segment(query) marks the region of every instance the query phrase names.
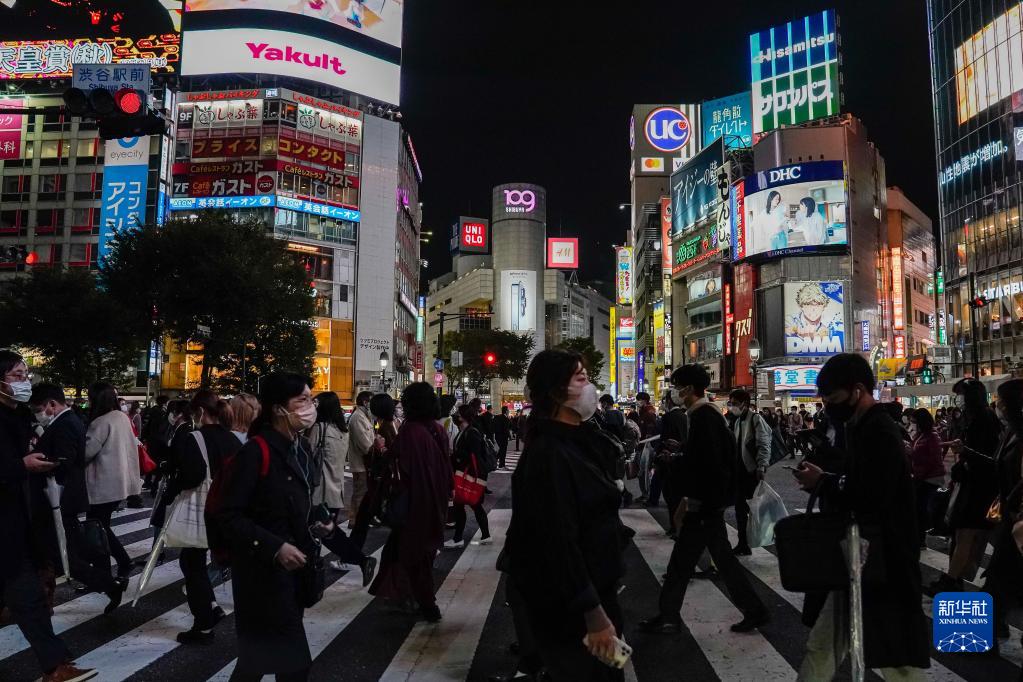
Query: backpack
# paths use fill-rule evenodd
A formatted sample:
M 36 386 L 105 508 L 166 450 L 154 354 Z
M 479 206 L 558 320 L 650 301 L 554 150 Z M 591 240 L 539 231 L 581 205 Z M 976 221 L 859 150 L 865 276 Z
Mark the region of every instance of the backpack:
M 231 544 L 227 536 L 218 525 L 218 517 L 222 510 L 225 491 L 230 488 L 237 460 L 238 452 L 226 458 L 218 475 L 212 481 L 206 501 L 204 516 L 206 523 L 207 543 L 215 563 L 222 567 L 228 567 L 232 564 Z M 261 453 L 260 480 L 268 475 L 270 461 L 270 453 L 268 444 L 262 436 L 255 436 L 249 440 L 256 443 Z
M 480 453 L 478 459 L 479 467 L 482 473 L 487 474 L 491 473 L 497 470 L 498 466 L 498 455 L 499 451 L 494 439 L 488 436 L 483 436 L 483 452 Z
M 769 466 L 773 465 L 787 456 L 788 452 L 784 437 L 779 428 L 773 428 L 772 433 Z

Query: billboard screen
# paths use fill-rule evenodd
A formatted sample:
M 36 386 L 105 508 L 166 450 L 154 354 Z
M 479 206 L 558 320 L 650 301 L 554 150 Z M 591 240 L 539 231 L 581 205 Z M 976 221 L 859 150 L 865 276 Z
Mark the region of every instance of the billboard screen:
M 502 270 L 501 275 L 501 329 L 509 331 L 536 331 L 536 308 L 538 295 L 542 297 L 542 293 L 537 288 L 537 271 L 509 270 Z
M 182 75 L 258 73 L 303 79 L 346 90 L 396 105 L 399 100 L 403 0 L 336 0 L 332 2 L 303 2 L 285 3 L 278 0 L 193 0 L 187 3 L 184 25 L 187 35 L 182 56 Z
M 666 274 L 671 272 L 672 262 L 671 246 L 672 224 L 672 209 L 670 197 L 662 197 L 660 200 L 661 236 L 662 266 L 662 272 Z
M 553 269 L 578 269 L 579 265 L 579 242 L 578 238 L 551 237 L 547 239 L 547 267 Z
M 784 284 L 785 356 L 812 356 L 833 355 L 844 351 L 844 308 L 843 301 L 844 287 L 841 282 L 790 282 Z
M 489 221 L 485 219 L 466 217 L 462 216 L 459 221 L 459 252 L 482 254 L 489 253 Z
M 732 250 L 733 261 L 760 254 L 779 255 L 847 244 L 846 196 L 843 161 L 819 161 L 774 168 L 749 176 L 733 191 Z
M 632 305 L 632 291 L 633 247 L 617 247 L 616 252 L 616 297 L 618 305 Z
M 701 299 L 719 293 L 722 288 L 722 280 L 720 272 L 708 272 L 688 280 L 689 297 L 690 301 Z
M 181 0 L 134 0 L 130 1 L 82 0 L 75 2 L 33 2 L 29 0 L 4 0 L 0 6 L 0 79 L 69 78 L 74 64 L 138 63 L 150 65 L 155 71 L 165 73 L 175 72 L 179 61 L 181 20 Z
M 835 10 L 826 10 L 749 35 L 750 78 L 752 94 L 753 134 L 757 134 L 786 125 L 794 125 L 817 118 L 836 115 L 840 112 L 839 48 Z
M 680 240 L 675 248 L 672 274 L 676 275 L 717 257 L 719 252 L 717 240 L 717 229 L 715 225 L 709 228 L 701 230 Z
M 672 220 L 673 234 L 678 234 L 711 215 L 714 209 L 721 200 L 717 184 L 724 151 L 723 142 L 719 139 L 698 154 L 671 175 L 670 186 L 672 205 Z
M 701 105 L 702 133 L 703 146 L 706 147 L 719 138 L 724 140 L 725 148 L 732 149 L 752 146 L 752 120 L 751 97 L 750 92 L 744 92 L 705 102 Z
M 997 17 L 969 38 L 954 51 L 958 122 L 962 124 L 1001 100 L 1023 89 L 1023 41 L 1021 37 L 1021 21 L 1023 17 L 1023 4 L 1017 3 L 1006 12 Z

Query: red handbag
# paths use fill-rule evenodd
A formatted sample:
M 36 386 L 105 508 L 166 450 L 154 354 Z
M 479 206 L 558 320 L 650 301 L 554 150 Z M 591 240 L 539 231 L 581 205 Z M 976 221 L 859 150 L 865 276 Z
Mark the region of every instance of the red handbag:
M 149 474 L 156 470 L 157 465 L 153 459 L 149 455 L 147 447 L 140 441 L 136 438 L 138 454 L 140 474 L 144 476 Z
M 454 482 L 453 501 L 455 505 L 462 505 L 475 506 L 482 502 L 485 491 L 485 480 L 477 478 L 478 470 L 475 455 L 471 455 L 471 469 L 454 472 Z

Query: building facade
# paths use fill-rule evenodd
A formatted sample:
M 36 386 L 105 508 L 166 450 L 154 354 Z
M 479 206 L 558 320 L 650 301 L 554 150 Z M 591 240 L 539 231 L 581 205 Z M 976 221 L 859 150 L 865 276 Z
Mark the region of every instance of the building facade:
M 891 305 L 886 307 L 884 325 L 886 329 L 892 329 L 893 357 L 902 358 L 924 355 L 938 343 L 937 312 L 935 293 L 935 269 L 934 236 L 931 220 L 907 198 L 899 187 L 888 187 L 887 192 L 887 218 L 885 227 L 890 265 L 890 281 L 885 283 L 891 293 Z
M 939 200 L 940 255 L 947 309 L 944 318 L 939 317 L 939 334 L 944 326 L 953 352 L 951 360 L 954 376 L 1002 375 L 1023 356 L 1023 261 L 1020 213 L 1023 197 L 1019 162 L 1023 154 L 1023 54 L 1020 3 L 983 0 L 928 0 Z M 970 302 L 983 296 L 983 304 L 971 307 Z

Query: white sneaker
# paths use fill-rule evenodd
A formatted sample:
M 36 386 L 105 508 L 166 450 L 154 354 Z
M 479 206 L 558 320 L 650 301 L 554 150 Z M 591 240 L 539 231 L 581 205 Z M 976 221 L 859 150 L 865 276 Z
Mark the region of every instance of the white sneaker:
M 464 547 L 464 540 L 460 541 L 449 540 L 443 544 L 444 549 L 458 549 Z
M 475 541 L 471 544 L 478 545 L 492 545 L 493 541 L 492 537 L 481 538 L 479 541 Z

